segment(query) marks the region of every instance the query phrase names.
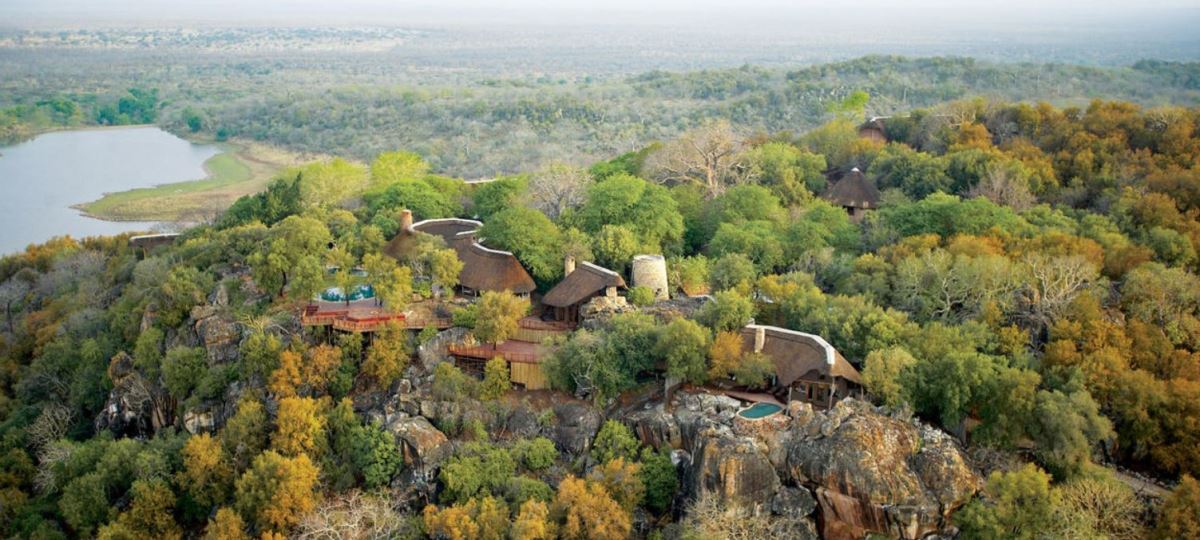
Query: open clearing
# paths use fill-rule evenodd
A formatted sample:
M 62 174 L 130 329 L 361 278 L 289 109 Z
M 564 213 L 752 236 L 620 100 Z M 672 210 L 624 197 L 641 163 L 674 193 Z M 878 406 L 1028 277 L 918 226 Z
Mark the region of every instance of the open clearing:
M 239 141 L 222 143 L 225 151 L 208 159 L 203 166 L 208 175 L 203 179 L 172 183 L 108 194 L 97 200 L 76 207 L 93 218 L 115 221 L 147 221 L 198 222 L 211 220 L 241 196 L 261 191 L 281 169 L 304 162 L 304 156 L 255 143 Z

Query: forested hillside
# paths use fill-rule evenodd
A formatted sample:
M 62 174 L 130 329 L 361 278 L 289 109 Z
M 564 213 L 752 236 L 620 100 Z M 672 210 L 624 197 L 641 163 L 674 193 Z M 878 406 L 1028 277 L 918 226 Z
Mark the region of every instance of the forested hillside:
M 0 261 L 0 419 L 0 529 L 6 537 L 203 538 L 720 538 L 839 535 L 828 500 L 928 509 L 874 532 L 959 530 L 963 538 L 1189 538 L 1200 534 L 1200 311 L 1200 109 L 1099 101 L 1077 108 L 974 99 L 915 110 L 884 120 L 887 141 L 858 135 L 858 117 L 977 92 L 977 84 L 1017 92 L 1049 82 L 1016 80 L 1021 68 L 965 62 L 869 59 L 783 74 L 748 69 L 687 75 L 653 74 L 609 84 L 626 113 L 582 106 L 510 108 L 486 100 L 439 119 L 438 130 L 483 117 L 530 126 L 526 145 L 604 119 L 584 141 L 619 123 L 664 126 L 629 138 L 681 136 L 583 168 L 557 163 L 480 185 L 433 173 L 480 155 L 383 153 L 364 166 L 338 159 L 286 171 L 266 192 L 241 199 L 217 223 L 192 228 L 170 245 L 142 254 L 125 237 L 51 241 Z M 408 209 L 418 218 L 477 217 L 489 247 L 513 252 L 544 292 L 562 278 L 566 254 L 622 272 L 636 253 L 666 254 L 673 298 L 710 294 L 716 299 L 690 311 L 635 288 L 628 293 L 631 311 L 597 319 L 554 341 L 543 367 L 553 391 L 514 390 L 503 361 L 489 361 L 480 380 L 431 352 L 463 338 L 495 343 L 511 338 L 530 301 L 505 293 L 450 299 L 461 266 L 451 249 L 427 242 L 399 262 L 379 254 Z M 825 413 L 793 407 L 779 432 L 734 438 L 718 419 L 729 411 L 713 396 L 687 397 L 633 414 L 625 406 L 654 395 L 666 376 L 692 384 L 768 388 L 772 370 L 760 354 L 740 352 L 737 331 L 750 321 L 819 334 L 860 370 L 872 407 L 849 400 Z M 398 140 L 376 131 L 389 111 L 413 114 L 439 98 L 414 96 L 405 107 L 367 92 L 332 93 L 309 133 L 276 120 L 306 109 L 303 96 L 246 98 L 206 106 L 204 128 L 266 138 L 364 158 Z M 328 284 L 350 289 L 367 279 L 390 310 L 436 304 L 453 328 L 339 334 L 300 325 L 301 308 Z M 883 192 L 860 222 L 818 195 L 856 167 Z M 1109 72 L 1059 67 L 1054 86 L 1098 76 L 1115 92 L 1146 92 L 1140 81 L 1191 68 L 1147 64 Z M 1118 468 L 1160 480 L 1171 492 L 1138 494 Z M 1185 80 L 1144 99 L 1194 99 L 1195 80 Z M 752 487 L 774 493 L 770 501 L 739 498 Z M 854 456 L 868 456 L 841 475 L 829 469 Z M 850 434 L 882 425 L 863 447 Z M 632 112 L 655 99 L 685 105 Z M 734 125 L 752 125 L 772 133 L 749 136 Z M 531 156 L 501 156 L 514 168 Z M 342 128 L 318 130 L 324 117 Z
M 858 89 L 871 93 L 870 115 L 889 115 L 971 96 L 1012 101 L 1045 101 L 1059 105 L 1083 105 L 1095 98 L 1126 100 L 1148 106 L 1167 104 L 1193 105 L 1200 101 L 1200 68 L 1196 64 L 1147 61 L 1124 67 L 1086 67 L 1056 64 L 994 63 L 962 58 L 910 58 L 876 56 L 794 69 L 748 67 L 679 72 L 657 71 L 635 75 L 599 71 L 594 74 L 497 72 L 473 65 L 460 69 L 410 66 L 386 56 L 327 52 L 218 54 L 120 52 L 64 50 L 31 58 L 21 49 L 0 51 L 0 135 L 18 138 L 51 126 L 156 122 L 184 135 L 246 138 L 297 151 L 336 155 L 367 162 L 380 152 L 402 147 L 422 155 L 438 173 L 474 178 L 519 172 L 557 161 L 581 165 L 674 137 L 713 118 L 727 118 L 740 134 L 807 131 L 823 122 L 829 106 Z

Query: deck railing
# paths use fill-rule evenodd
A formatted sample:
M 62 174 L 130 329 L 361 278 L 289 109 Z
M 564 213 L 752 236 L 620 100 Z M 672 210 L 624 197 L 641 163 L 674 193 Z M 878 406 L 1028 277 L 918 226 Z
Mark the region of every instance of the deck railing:
M 538 355 L 527 353 L 507 352 L 488 346 L 470 346 L 452 345 L 448 347 L 449 353 L 454 356 L 486 360 L 497 357 L 503 357 L 507 362 L 530 363 L 538 363 L 539 359 Z

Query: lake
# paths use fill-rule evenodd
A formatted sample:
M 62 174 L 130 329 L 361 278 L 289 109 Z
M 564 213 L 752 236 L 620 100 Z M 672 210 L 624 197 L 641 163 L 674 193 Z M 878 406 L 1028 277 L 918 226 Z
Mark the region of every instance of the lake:
M 190 143 L 154 126 L 50 132 L 19 144 L 0 148 L 0 255 L 23 250 L 28 244 L 43 242 L 55 236 L 70 235 L 77 238 L 133 231 L 149 231 L 159 224 L 139 222 L 109 222 L 84 216 L 70 206 L 95 200 L 107 193 L 207 177 L 202 163 L 222 151 L 217 146 Z

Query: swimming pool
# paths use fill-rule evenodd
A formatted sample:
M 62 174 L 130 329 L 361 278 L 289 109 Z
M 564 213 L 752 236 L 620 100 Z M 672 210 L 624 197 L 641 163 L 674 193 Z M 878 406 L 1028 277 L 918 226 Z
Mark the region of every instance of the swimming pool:
M 747 408 L 742 410 L 738 414 L 744 418 L 753 419 L 760 419 L 777 413 L 781 411 L 782 407 L 776 404 L 763 402 L 759 402 Z
M 360 285 L 353 290 L 348 299 L 340 287 L 331 287 L 320 293 L 320 298 L 325 301 L 331 302 L 348 301 L 355 301 L 375 297 L 375 293 L 372 286 L 368 285 Z

